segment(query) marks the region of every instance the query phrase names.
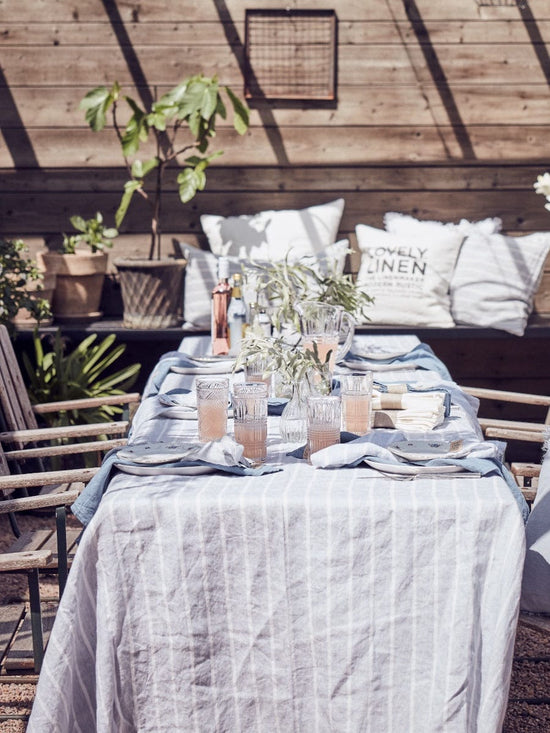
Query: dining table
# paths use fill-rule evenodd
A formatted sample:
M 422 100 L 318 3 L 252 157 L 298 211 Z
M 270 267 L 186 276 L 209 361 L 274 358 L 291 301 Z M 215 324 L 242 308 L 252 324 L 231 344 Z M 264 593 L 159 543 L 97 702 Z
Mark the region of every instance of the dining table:
M 507 705 L 525 551 L 525 509 L 502 462 L 502 444 L 484 441 L 476 417 L 476 400 L 463 393 L 430 348 L 415 338 L 364 334 L 353 339 L 358 361 L 338 365 L 334 375 L 362 367 L 373 370 L 375 385 L 382 393 L 394 385 L 448 396 L 444 421 L 423 433 L 379 427 L 363 438 L 343 434 L 341 444 L 324 449 L 305 461 L 301 445 L 282 442 L 279 431 L 281 401 L 275 400 L 268 419 L 267 460 L 260 468 L 246 466 L 234 441 L 231 416 L 221 446 L 202 446 L 204 461 L 185 461 L 185 446 L 198 446 L 196 410 L 189 398 L 197 375 L 225 373 L 232 382 L 243 379 L 242 373 L 229 371 L 230 361 L 208 359 L 209 338 L 185 336 L 178 351 L 166 353 L 151 373 L 132 425 L 128 446 L 106 457 L 98 479 L 75 511 L 85 526 L 48 643 L 27 731 L 33 733 L 162 731 L 304 733 L 431 733 L 500 733 Z M 134 462 L 131 456 L 172 445 L 177 463 Z M 445 453 L 404 457 L 392 452 L 396 445 L 448 447 Z

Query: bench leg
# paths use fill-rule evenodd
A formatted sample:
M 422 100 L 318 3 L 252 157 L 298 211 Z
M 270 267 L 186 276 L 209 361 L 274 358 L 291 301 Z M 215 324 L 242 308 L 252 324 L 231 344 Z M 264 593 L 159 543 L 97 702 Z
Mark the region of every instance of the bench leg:
M 39 673 L 41 668 L 44 654 L 43 632 L 39 586 L 39 573 L 37 567 L 28 572 L 28 582 L 30 603 L 32 642 L 33 648 L 34 668 L 35 672 Z

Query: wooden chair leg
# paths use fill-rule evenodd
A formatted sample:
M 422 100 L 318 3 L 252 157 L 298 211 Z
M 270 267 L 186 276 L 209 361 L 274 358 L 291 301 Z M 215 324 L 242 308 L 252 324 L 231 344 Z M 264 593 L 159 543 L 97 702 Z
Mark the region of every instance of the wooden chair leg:
M 60 600 L 66 585 L 68 571 L 67 546 L 66 527 L 66 510 L 65 506 L 56 507 L 56 529 L 57 543 L 58 565 L 58 576 L 59 596 Z
M 37 567 L 28 571 L 28 582 L 30 603 L 31 625 L 34 666 L 34 672 L 39 673 L 41 668 L 44 654 L 43 629 L 39 585 L 39 573 Z

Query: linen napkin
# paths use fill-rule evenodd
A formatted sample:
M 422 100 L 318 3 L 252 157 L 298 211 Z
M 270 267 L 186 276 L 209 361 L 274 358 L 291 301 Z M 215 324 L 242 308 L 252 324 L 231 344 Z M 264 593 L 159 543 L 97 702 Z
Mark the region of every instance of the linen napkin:
M 194 466 L 209 466 L 222 472 L 244 476 L 257 476 L 282 470 L 280 466 L 269 464 L 253 467 L 243 456 L 243 447 L 227 435 L 218 440 L 202 444 L 187 444 L 188 451 L 183 450 L 185 457 L 180 460 L 159 464 L 159 471 L 168 475 L 175 469 Z M 72 512 L 81 522 L 85 526 L 89 523 L 95 513 L 113 475 L 119 465 L 137 466 L 141 464 L 123 458 L 124 451 L 131 446 L 121 449 L 113 449 L 106 454 L 99 470 L 90 481 L 71 507 Z
M 370 459 L 379 464 L 386 464 L 389 473 L 395 465 L 406 463 L 413 466 L 439 466 L 454 465 L 463 470 L 484 476 L 498 474 L 505 480 L 519 507 L 525 523 L 529 514 L 528 506 L 512 474 L 502 463 L 505 444 L 499 441 L 478 441 L 472 438 L 464 440 L 463 457 L 457 458 L 436 458 L 426 461 L 404 461 L 393 454 L 390 449 L 392 444 L 406 439 L 403 433 L 390 433 L 383 431 L 377 431 L 343 444 L 334 445 L 312 454 L 310 458 L 311 464 L 317 468 L 355 467 L 363 462 L 368 464 Z

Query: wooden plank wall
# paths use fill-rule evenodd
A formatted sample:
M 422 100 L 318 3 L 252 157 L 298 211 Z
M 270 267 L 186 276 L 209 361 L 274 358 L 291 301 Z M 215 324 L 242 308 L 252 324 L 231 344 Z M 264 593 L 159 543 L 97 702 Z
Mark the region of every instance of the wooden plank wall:
M 531 186 L 536 175 L 550 165 L 550 4 L 545 0 L 529 0 L 528 7 L 479 7 L 475 0 L 316 0 L 295 1 L 282 5 L 297 8 L 335 8 L 338 19 L 338 99 L 336 105 L 262 103 L 253 110 L 251 129 L 242 140 L 227 125 L 219 130 L 217 142 L 226 153 L 209 173 L 207 189 L 185 208 L 178 203 L 172 177 L 165 207 L 164 232 L 185 235 L 200 232 L 200 213 L 250 213 L 263 208 L 301 207 L 343 196 L 347 202 L 341 231 L 349 233 L 359 221 L 381 226 L 384 211 L 395 210 L 449 220 L 499 215 L 508 231 L 531 231 L 548 227 L 549 215 Z M 98 208 L 111 220 L 125 178 L 114 134 L 94 135 L 86 126 L 77 104 L 88 89 L 117 79 L 132 92 L 137 84 L 160 93 L 191 73 L 219 74 L 221 80 L 241 92 L 245 3 L 241 0 L 152 0 L 144 2 L 105 0 L 3 0 L 0 4 L 0 108 L 3 136 L 0 146 L 0 233 L 31 238 L 52 237 L 68 229 L 71 214 L 92 215 Z M 133 206 L 123 232 L 132 235 L 148 229 L 143 207 Z M 134 237 L 123 237 L 116 251 L 137 247 Z M 280 2 L 263 0 L 254 7 L 281 8 Z
M 208 173 L 207 189 L 185 207 L 178 203 L 173 175 L 164 206 L 164 233 L 192 240 L 200 236 L 200 213 L 240 214 L 268 208 L 304 207 L 343 196 L 346 202 L 341 234 L 350 234 L 358 222 L 380 226 L 388 209 L 449 221 L 501 216 L 506 230 L 515 233 L 549 229 L 550 219 L 542 197 L 534 193 L 533 180 L 550 165 L 550 3 L 546 0 L 527 0 L 524 6 L 479 7 L 476 0 L 322 0 L 260 0 L 254 8 L 335 9 L 338 19 L 337 104 L 262 102 L 253 106 L 250 131 L 240 139 L 227 124 L 218 130 L 217 143 L 226 153 Z M 190 73 L 214 74 L 243 93 L 244 0 L 0 0 L 0 235 L 22 236 L 35 248 L 70 228 L 69 217 L 76 213 L 91 217 L 97 209 L 112 223 L 125 177 L 114 133 L 92 134 L 77 104 L 89 88 L 118 79 L 131 92 L 160 94 Z M 145 253 L 147 224 L 143 208 L 133 205 L 114 254 Z

